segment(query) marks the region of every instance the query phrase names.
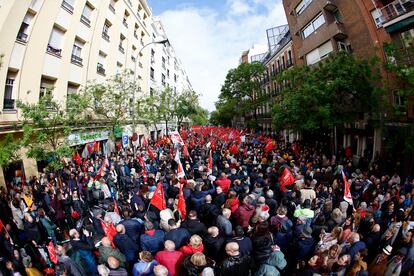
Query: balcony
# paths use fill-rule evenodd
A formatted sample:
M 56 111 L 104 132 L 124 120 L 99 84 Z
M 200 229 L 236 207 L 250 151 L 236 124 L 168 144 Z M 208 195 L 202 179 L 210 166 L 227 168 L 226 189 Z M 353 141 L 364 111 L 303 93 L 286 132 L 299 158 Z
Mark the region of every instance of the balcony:
M 86 26 L 90 27 L 91 22 L 90 19 L 89 19 L 83 15 L 82 14 L 81 19 L 80 21 L 86 25 Z
M 108 34 L 106 32 L 102 32 L 102 38 L 109 42 L 110 42 L 110 38 Z
M 118 48 L 120 52 L 124 54 L 125 52 L 125 50 L 122 45 L 119 45 L 119 48 Z
M 105 70 L 102 64 L 98 63 L 97 66 L 97 73 L 99 73 L 101 75 L 105 76 Z
M 331 13 L 337 10 L 337 5 L 335 0 L 327 0 L 324 5 L 324 9 L 329 12 L 331 12 Z
M 131 60 L 134 62 L 136 62 L 136 58 L 133 56 L 131 56 Z
M 384 24 L 393 20 L 397 18 L 414 10 L 414 0 L 396 0 L 381 8 L 382 17 L 381 17 L 383 24 Z
M 71 62 L 74 64 L 81 66 L 84 65 L 82 64 L 83 60 L 83 59 L 76 55 L 74 55 L 72 54 L 71 58 Z
M 28 38 L 28 35 L 27 34 L 23 32 L 19 32 L 16 39 L 21 42 L 26 43 Z
M 47 52 L 51 54 L 56 56 L 61 57 L 61 55 L 62 49 L 59 49 L 52 47 L 49 43 L 47 47 Z
M 62 8 L 71 14 L 73 14 L 74 7 L 70 4 L 64 0 L 63 0 L 61 6 Z
M 137 35 L 136 31 L 134 31 L 134 37 L 137 39 L 139 39 L 138 34 Z
M 111 4 L 109 4 L 109 10 L 113 13 L 115 14 L 115 9 L 113 5 Z
M 15 100 L 13 99 L 7 99 L 5 98 L 3 102 L 3 110 L 14 110 L 15 108 Z
M 124 18 L 123 21 L 123 25 L 127 28 L 128 28 L 127 19 Z
M 142 38 L 141 38 L 140 42 L 142 46 L 144 46 L 144 42 Z

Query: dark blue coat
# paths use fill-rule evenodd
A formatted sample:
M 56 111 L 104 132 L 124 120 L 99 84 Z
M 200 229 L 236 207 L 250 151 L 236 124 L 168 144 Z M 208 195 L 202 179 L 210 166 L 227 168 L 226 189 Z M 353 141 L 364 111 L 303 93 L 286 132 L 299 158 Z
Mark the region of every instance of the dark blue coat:
M 141 245 L 141 249 L 144 250 L 151 252 L 154 255 L 164 247 L 165 234 L 164 231 L 160 230 L 156 230 L 152 236 L 147 234 L 142 234 L 140 237 Z
M 126 233 L 135 243 L 139 243 L 140 239 L 139 239 L 141 234 L 142 226 L 140 222 L 138 220 L 134 219 L 125 219 L 120 222 L 120 224 L 124 225 Z
M 190 238 L 190 234 L 188 230 L 180 227 L 181 228 L 174 229 L 167 233 L 165 237 L 165 240 L 170 240 L 174 242 L 177 249 L 187 244 L 187 243 Z
M 135 260 L 136 254 L 138 252 L 139 248 L 138 246 L 128 235 L 124 234 L 117 234 L 113 239 L 113 241 L 116 246 L 125 256 L 127 261 L 130 261 Z

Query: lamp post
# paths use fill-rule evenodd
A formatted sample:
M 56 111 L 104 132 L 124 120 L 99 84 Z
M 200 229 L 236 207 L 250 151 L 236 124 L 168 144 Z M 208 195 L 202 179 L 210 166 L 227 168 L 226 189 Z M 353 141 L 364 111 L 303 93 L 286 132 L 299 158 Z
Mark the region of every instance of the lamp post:
M 142 51 L 148 46 L 154 44 L 161 44 L 166 45 L 164 44 L 169 44 L 169 40 L 167 39 L 162 39 L 164 40 L 156 41 L 152 41 L 144 45 L 139 51 L 135 59 L 134 64 L 134 76 L 133 80 L 134 82 L 134 87 L 136 87 L 137 65 L 138 59 Z M 135 95 L 136 91 L 134 91 L 133 96 L 133 114 L 132 118 L 133 122 L 133 134 L 135 131 L 135 107 Z

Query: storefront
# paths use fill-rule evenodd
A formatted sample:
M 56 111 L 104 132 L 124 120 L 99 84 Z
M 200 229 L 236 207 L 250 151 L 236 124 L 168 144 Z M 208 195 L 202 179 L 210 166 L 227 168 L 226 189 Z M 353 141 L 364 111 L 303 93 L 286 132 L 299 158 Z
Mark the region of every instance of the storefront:
M 105 154 L 114 151 L 114 143 L 109 136 L 110 132 L 106 130 L 97 130 L 93 131 L 74 133 L 70 134 L 67 138 L 67 140 L 70 146 L 75 148 L 79 153 L 84 155 L 86 153 L 91 152 L 90 147 L 94 145 L 94 149 L 97 153 L 101 154 Z

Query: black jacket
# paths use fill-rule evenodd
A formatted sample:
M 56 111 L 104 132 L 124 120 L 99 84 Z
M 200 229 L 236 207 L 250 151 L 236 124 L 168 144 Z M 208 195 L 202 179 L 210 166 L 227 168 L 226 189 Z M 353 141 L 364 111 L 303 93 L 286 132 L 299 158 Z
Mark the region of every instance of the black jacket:
M 240 256 L 228 257 L 227 257 L 219 267 L 220 268 L 216 271 L 217 275 L 230 276 L 246 276 L 250 275 L 250 258 L 247 254 L 243 256 L 239 255 Z
M 271 247 L 273 243 L 270 237 L 266 236 L 258 236 L 252 238 L 253 250 L 252 256 L 257 265 L 263 264 L 268 258 L 272 251 Z
M 180 226 L 188 230 L 191 235 L 197 234 L 203 237 L 206 235 L 207 231 L 207 229 L 205 225 L 197 219 L 186 219 Z
M 215 268 L 214 267 L 214 260 L 213 262 L 210 258 L 206 258 L 207 264 L 203 266 L 197 266 L 192 263 L 191 260 L 190 261 L 192 255 L 187 255 L 184 260 L 182 265 L 183 269 L 181 269 L 181 274 L 184 276 L 197 276 L 201 275 L 202 271 L 207 267 Z
M 205 255 L 213 259 L 218 260 L 219 260 L 220 257 L 222 253 L 225 240 L 223 236 L 212 237 L 208 235 L 203 239 L 204 249 Z

